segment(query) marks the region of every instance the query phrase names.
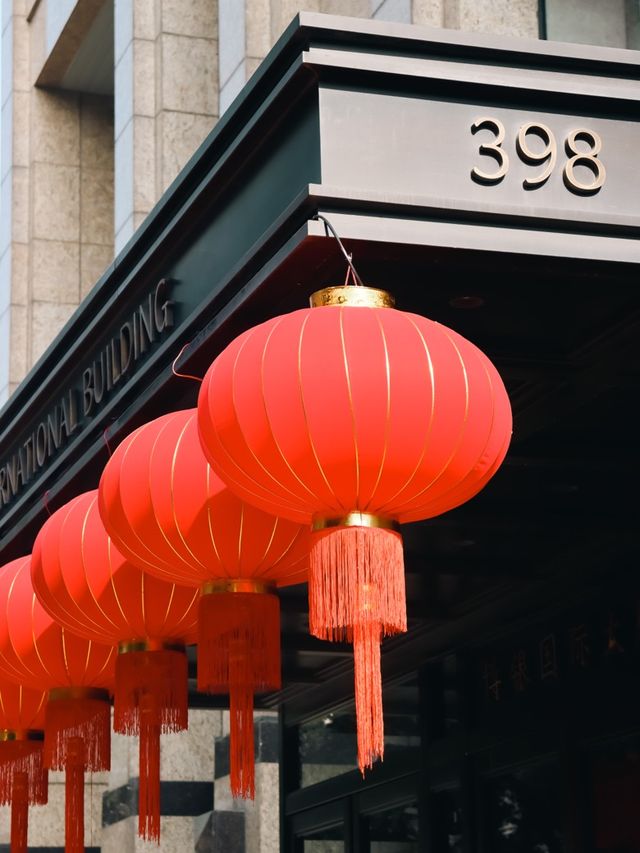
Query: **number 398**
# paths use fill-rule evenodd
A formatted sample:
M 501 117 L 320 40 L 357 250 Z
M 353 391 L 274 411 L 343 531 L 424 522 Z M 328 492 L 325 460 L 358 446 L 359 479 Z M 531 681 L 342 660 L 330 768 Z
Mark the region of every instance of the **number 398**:
M 601 137 L 594 131 L 582 128 L 570 132 L 564 142 L 568 158 L 563 169 L 563 177 L 566 187 L 573 192 L 584 195 L 596 193 L 604 184 L 606 177 L 605 166 L 598 156 L 602 148 Z M 544 164 L 543 170 L 537 174 L 524 179 L 523 186 L 527 189 L 534 189 L 543 185 L 553 172 L 557 161 L 557 144 L 553 132 L 544 124 L 537 122 L 529 122 L 520 127 L 516 140 L 516 149 L 522 161 L 530 165 Z M 482 129 L 490 130 L 496 136 L 492 143 L 482 143 L 479 147 L 479 153 L 490 156 L 497 161 L 497 169 L 490 173 L 476 166 L 471 169 L 471 176 L 475 181 L 485 184 L 496 184 L 506 176 L 509 170 L 509 157 L 502 145 L 505 139 L 505 127 L 498 119 L 491 117 L 483 117 L 476 120 L 470 127 L 473 134 Z M 594 176 L 590 182 L 581 181 L 575 173 L 575 166 L 587 166 Z M 531 133 L 542 140 L 544 148 L 540 151 L 533 151 L 529 146 L 527 138 Z M 577 148 L 577 140 L 585 142 L 590 148 L 586 152 Z

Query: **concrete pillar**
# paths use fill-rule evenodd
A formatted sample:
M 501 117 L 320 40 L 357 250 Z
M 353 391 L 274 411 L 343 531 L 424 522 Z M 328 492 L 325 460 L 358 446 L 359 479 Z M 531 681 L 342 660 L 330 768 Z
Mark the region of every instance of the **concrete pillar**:
M 177 0 L 115 0 L 115 249 L 120 250 L 214 125 L 218 115 L 217 0 L 192 0 L 188 4 Z

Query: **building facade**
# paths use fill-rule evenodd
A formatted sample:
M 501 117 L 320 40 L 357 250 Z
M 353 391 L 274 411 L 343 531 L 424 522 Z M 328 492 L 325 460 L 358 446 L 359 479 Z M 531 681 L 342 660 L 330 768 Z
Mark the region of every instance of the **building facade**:
M 194 169 L 200 169 L 210 132 L 221 122 L 216 139 L 223 138 L 225 114 L 300 8 L 288 0 L 51 0 L 2 0 L 2 103 L 0 285 L 0 401 L 5 403 L 64 330 L 80 328 L 72 315 L 98 282 L 117 281 L 117 267 L 153 238 L 139 235 L 151 212 L 172 203 Z M 408 777 L 422 774 L 418 745 L 438 741 L 442 730 L 472 730 L 457 702 L 468 701 L 472 688 L 457 689 L 475 666 L 494 705 L 482 706 L 489 730 L 503 724 L 500 696 L 508 673 L 513 702 L 534 677 L 526 666 L 513 669 L 521 650 L 535 647 L 544 664 L 535 684 L 546 680 L 544 667 L 574 665 L 579 646 L 576 631 L 585 622 L 609 618 L 586 604 L 584 612 L 559 616 L 553 625 L 528 627 L 496 651 L 490 646 L 462 657 L 445 656 L 392 684 L 388 697 L 392 750 L 408 772 L 388 779 L 397 791 L 397 811 L 391 798 L 387 817 L 376 825 L 375 785 L 365 792 L 349 776 L 336 811 L 337 788 L 312 803 L 313 783 L 327 783 L 351 768 L 344 755 L 352 749 L 352 711 L 329 707 L 323 717 L 310 719 L 299 694 L 272 703 L 287 708 L 289 726 L 280 731 L 275 714 L 265 711 L 257 721 L 258 791 L 255 804 L 234 803 L 229 796 L 225 755 L 226 713 L 209 707 L 192 708 L 190 732 L 168 738 L 163 748 L 163 851 L 220 850 L 268 853 L 285 848 L 306 853 L 339 853 L 353 850 L 357 831 L 344 814 L 345 802 L 370 829 L 373 850 L 400 853 L 421 849 L 412 828 L 420 811 L 442 807 L 442 825 L 434 829 L 429 851 L 476 849 L 460 821 L 468 819 L 467 789 L 449 778 L 447 761 L 430 768 L 437 780 L 431 804 L 418 803 Z M 548 38 L 620 48 L 640 47 L 639 9 L 632 0 L 599 3 L 594 0 L 381 0 L 322 0 L 306 4 L 305 10 L 343 14 L 382 23 L 377 38 L 410 39 L 401 25 L 411 24 L 503 37 Z M 112 773 L 87 784 L 87 848 L 106 852 L 145 848 L 135 837 L 135 743 L 115 738 Z M 54 778 L 50 806 L 32 816 L 31 844 L 48 849 L 62 848 L 62 780 Z M 521 784 L 528 791 L 552 784 L 553 769 L 547 768 Z M 296 755 L 294 783 L 290 763 L 279 781 L 279 744 Z M 278 804 L 281 783 L 291 810 L 281 835 Z M 446 706 L 422 713 L 427 684 Z M 563 659 L 555 654 L 555 636 L 575 632 Z M 595 640 L 581 637 L 582 656 L 594 653 Z M 498 798 L 500 784 L 487 766 L 485 776 Z M 416 39 L 436 42 L 439 36 L 425 29 Z M 322 659 L 315 646 L 295 653 Z M 531 852 L 548 842 L 531 837 Z M 608 626 L 608 642 L 623 642 Z M 434 728 L 427 735 L 421 728 L 427 719 Z M 303 672 L 296 688 L 305 692 Z M 335 177 L 348 183 L 337 165 Z M 558 833 L 550 816 L 549 833 Z M 522 51 L 536 52 L 530 41 Z

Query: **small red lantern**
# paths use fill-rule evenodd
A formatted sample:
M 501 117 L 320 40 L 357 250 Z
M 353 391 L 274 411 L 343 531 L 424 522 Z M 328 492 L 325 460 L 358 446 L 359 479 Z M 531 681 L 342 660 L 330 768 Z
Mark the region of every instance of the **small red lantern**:
M 384 751 L 379 648 L 382 636 L 407 630 L 402 543 L 397 524 L 436 516 L 469 500 L 488 482 L 506 454 L 511 434 L 511 411 L 505 388 L 494 366 L 482 352 L 456 332 L 423 317 L 393 309 L 393 299 L 385 292 L 358 285 L 324 289 L 313 295 L 310 308 L 274 318 L 240 335 L 214 360 L 202 384 L 198 404 L 200 438 L 212 469 L 243 499 L 270 513 L 314 526 L 309 578 L 310 631 L 321 639 L 354 641 L 357 727 L 359 768 L 369 767 Z
M 234 796 L 254 797 L 253 692 L 280 688 L 280 617 L 276 586 L 305 581 L 309 544 L 307 532 L 300 525 L 278 519 L 239 501 L 210 470 L 199 445 L 195 409 L 165 415 L 137 429 L 120 444 L 104 469 L 99 488 L 101 514 L 106 528 L 119 549 L 133 562 L 159 577 L 200 587 L 198 654 L 198 688 L 211 693 L 229 692 L 231 716 L 230 751 L 231 790 Z
M 11 853 L 27 853 L 28 808 L 30 804 L 46 804 L 48 797 L 48 776 L 42 761 L 46 692 L 27 689 L 15 683 L 4 681 L 0 687 L 0 805 L 11 804 Z
M 48 613 L 65 628 L 87 639 L 118 646 L 115 677 L 114 712 L 114 730 L 120 733 L 140 736 L 139 759 L 140 770 L 138 831 L 141 836 L 160 842 L 160 733 L 184 730 L 188 724 L 187 662 L 184 645 L 195 641 L 197 625 L 197 592 L 144 574 L 141 569 L 125 560 L 110 540 L 99 515 L 96 490 L 78 496 L 50 516 L 36 537 L 31 562 L 31 578 L 36 595 Z
M 30 574 L 31 557 L 23 557 L 5 565 L 0 574 L 0 610 L 6 615 L 0 622 L 0 671 L 6 678 L 36 690 L 49 689 L 45 716 L 44 764 L 47 768 L 66 771 L 65 792 L 65 836 L 67 853 L 81 853 L 84 849 L 84 772 L 109 770 L 110 764 L 110 710 L 109 691 L 113 685 L 115 649 L 85 640 L 59 626 L 40 605 L 33 590 Z

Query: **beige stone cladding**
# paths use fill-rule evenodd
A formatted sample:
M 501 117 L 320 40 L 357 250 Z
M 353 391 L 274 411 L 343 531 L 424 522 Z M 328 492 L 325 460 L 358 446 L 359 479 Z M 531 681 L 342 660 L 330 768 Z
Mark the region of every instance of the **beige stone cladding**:
M 221 734 L 221 712 L 213 710 L 191 709 L 189 713 L 189 731 L 161 736 L 161 769 L 163 814 L 161 818 L 161 839 L 160 850 L 169 853 L 194 850 L 214 804 L 214 739 Z M 114 735 L 112 746 L 112 768 L 103 800 L 101 846 L 102 853 L 142 853 L 159 848 L 156 844 L 142 840 L 137 834 L 138 819 L 137 814 L 138 738 Z
M 45 349 L 113 257 L 113 119 L 112 98 L 36 86 L 46 62 L 45 23 L 47 5 L 3 0 L 3 44 L 2 239 L 0 245 L 0 324 L 8 333 L 0 337 L 0 403 L 10 394 Z M 63 65 L 60 53 L 57 62 Z
M 121 249 L 215 124 L 218 116 L 218 17 L 216 0 L 118 0 L 115 6 L 114 36 L 115 78 L 115 250 Z

